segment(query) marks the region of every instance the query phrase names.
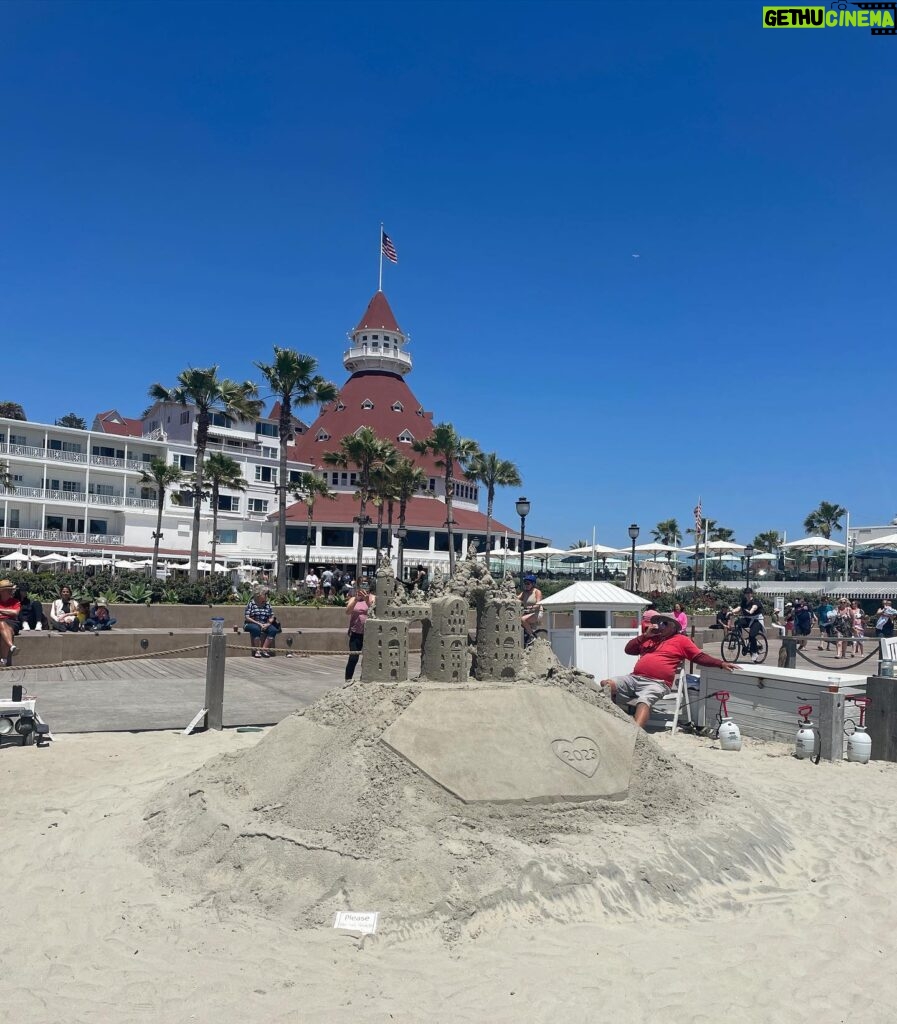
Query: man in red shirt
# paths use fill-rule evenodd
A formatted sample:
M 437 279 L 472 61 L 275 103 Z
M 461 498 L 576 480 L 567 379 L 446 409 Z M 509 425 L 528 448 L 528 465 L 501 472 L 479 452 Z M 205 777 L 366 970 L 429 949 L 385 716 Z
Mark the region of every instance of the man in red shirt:
M 669 692 L 679 665 L 685 660 L 708 666 L 717 667 L 732 671 L 734 666 L 703 652 L 688 638 L 680 633 L 678 621 L 671 615 L 656 613 L 646 624 L 644 633 L 631 639 L 624 648 L 627 654 L 639 656 L 631 674 L 601 680 L 600 686 L 610 688 L 612 700 L 616 701 L 618 695 L 628 701 L 636 699 L 635 723 L 644 729 L 654 703 Z
M 15 594 L 15 587 L 9 579 L 0 580 L 0 664 L 6 664 L 10 654 L 16 651 L 14 639 L 18 626 L 18 618 L 21 607 L 21 603 Z

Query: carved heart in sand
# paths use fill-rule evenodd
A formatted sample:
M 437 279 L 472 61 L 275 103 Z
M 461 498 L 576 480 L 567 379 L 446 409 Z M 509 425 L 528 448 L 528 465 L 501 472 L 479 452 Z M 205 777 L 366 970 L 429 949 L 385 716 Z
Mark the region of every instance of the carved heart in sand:
M 558 739 L 552 742 L 552 750 L 560 760 L 578 772 L 589 778 L 594 775 L 600 762 L 600 753 L 597 743 L 591 738 L 584 736 L 579 736 L 572 740 Z

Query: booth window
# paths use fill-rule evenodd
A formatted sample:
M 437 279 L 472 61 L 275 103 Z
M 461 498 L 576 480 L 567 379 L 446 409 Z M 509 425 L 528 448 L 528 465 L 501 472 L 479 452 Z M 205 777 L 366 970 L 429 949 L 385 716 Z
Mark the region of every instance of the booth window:
M 579 625 L 581 629 L 602 629 L 607 627 L 607 613 L 603 610 L 580 610 L 579 614 L 580 620 Z

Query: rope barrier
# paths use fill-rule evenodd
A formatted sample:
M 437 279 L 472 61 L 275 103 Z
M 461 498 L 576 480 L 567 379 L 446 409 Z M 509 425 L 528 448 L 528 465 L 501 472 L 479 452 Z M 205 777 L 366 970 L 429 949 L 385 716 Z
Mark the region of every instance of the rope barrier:
M 208 648 L 208 643 L 204 643 L 172 650 L 158 651 L 147 651 L 139 654 L 116 656 L 106 658 L 83 660 L 66 660 L 62 662 L 22 665 L 23 666 L 12 665 L 0 666 L 0 671 L 22 671 L 36 669 L 68 668 L 115 663 L 129 661 L 157 659 L 161 657 L 168 657 Z M 251 646 L 243 644 L 228 644 L 228 651 L 254 651 Z M 294 657 L 309 657 L 311 652 L 303 651 L 292 652 Z M 337 654 L 345 656 L 345 651 L 338 652 L 321 652 L 321 654 Z
M 797 648 L 795 653 L 811 664 L 824 670 L 831 672 L 833 669 L 831 665 L 817 662 L 804 653 L 801 648 Z M 873 649 L 869 654 L 864 656 L 858 661 L 852 661 L 851 666 L 859 666 L 873 657 L 878 657 L 879 653 L 878 649 Z M 848 639 L 843 642 L 850 642 Z

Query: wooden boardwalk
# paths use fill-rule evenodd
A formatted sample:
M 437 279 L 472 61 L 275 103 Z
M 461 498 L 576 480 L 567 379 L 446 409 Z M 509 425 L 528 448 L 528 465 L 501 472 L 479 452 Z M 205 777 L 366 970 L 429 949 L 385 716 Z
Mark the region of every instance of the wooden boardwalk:
M 185 728 L 203 704 L 205 688 L 205 658 L 149 658 L 132 660 L 39 668 L 6 669 L 0 676 L 2 688 L 21 683 L 27 692 L 36 696 L 38 710 L 55 734 L 70 732 L 165 730 Z M 228 657 L 226 664 L 224 716 L 225 727 L 275 724 L 298 708 L 309 705 L 330 688 L 343 685 L 345 656 L 325 656 L 287 657 L 280 653 L 275 659 L 263 660 L 246 657 Z

